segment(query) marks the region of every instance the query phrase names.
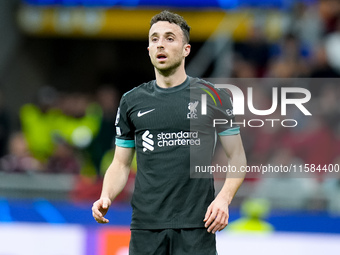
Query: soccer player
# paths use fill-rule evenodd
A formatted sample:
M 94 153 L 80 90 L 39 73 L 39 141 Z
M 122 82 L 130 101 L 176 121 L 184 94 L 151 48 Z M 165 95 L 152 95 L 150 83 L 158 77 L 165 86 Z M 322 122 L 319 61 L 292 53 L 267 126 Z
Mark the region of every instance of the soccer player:
M 100 199 L 94 202 L 92 209 L 93 216 L 98 223 L 107 223 L 105 216 L 112 202 L 126 184 L 135 150 L 137 155 L 137 173 L 135 181 L 135 188 L 131 203 L 133 209 L 129 255 L 216 255 L 215 233 L 225 228 L 229 219 L 228 207 L 245 177 L 240 175 L 233 178 L 226 178 L 224 185 L 215 198 L 213 179 L 209 173 L 209 178 L 195 170 L 205 169 L 211 162 L 215 146 L 217 134 L 229 160 L 229 164 L 239 169 L 247 164 L 239 132 L 239 127 L 231 126 L 227 120 L 225 125 L 213 125 L 213 119 L 233 120 L 230 96 L 226 91 L 217 89 L 211 84 L 201 79 L 187 76 L 185 69 L 185 59 L 190 53 L 189 35 L 190 27 L 180 15 L 164 11 L 152 17 L 149 33 L 149 56 L 154 67 L 156 79 L 141 85 L 124 94 L 121 100 L 116 120 L 116 148 L 114 158 L 105 175 Z M 203 96 L 207 91 L 212 95 L 218 96 L 218 100 L 207 97 L 202 101 Z

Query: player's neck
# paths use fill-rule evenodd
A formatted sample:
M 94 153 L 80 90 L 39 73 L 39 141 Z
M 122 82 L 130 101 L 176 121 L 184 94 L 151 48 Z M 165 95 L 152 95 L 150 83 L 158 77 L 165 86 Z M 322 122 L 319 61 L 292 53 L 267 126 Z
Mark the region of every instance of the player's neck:
M 155 69 L 156 78 L 156 82 L 159 87 L 164 88 L 169 88 L 177 86 L 181 84 L 186 80 L 187 76 L 187 75 L 184 68 L 178 68 L 176 71 L 170 74 L 165 74 L 156 70 Z

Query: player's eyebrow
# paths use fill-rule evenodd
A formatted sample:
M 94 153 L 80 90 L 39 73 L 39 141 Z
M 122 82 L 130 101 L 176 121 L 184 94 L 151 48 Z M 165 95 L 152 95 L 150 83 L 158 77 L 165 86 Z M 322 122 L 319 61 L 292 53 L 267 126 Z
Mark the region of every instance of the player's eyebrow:
M 176 36 L 173 32 L 166 32 L 165 35 L 171 35 Z
M 168 31 L 170 32 L 165 32 L 165 36 L 166 34 L 167 36 L 171 35 L 176 37 L 176 35 L 172 32 Z M 159 33 L 157 32 L 155 32 L 151 34 L 150 37 L 150 38 L 155 36 L 159 36 Z
M 158 34 L 159 33 L 155 32 L 149 36 L 151 37 L 149 38 L 156 36 L 158 36 Z

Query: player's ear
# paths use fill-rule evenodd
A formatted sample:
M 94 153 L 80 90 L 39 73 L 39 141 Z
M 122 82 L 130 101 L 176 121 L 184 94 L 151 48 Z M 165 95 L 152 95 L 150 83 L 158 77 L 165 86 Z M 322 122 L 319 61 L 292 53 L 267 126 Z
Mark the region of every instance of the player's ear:
M 191 45 L 189 44 L 185 44 L 184 47 L 184 56 L 187 57 L 190 53 L 191 49 Z

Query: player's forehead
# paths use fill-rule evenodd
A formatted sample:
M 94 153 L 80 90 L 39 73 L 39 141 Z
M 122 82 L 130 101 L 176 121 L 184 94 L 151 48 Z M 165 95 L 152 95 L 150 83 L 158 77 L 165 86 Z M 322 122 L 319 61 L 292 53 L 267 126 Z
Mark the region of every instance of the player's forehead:
M 168 22 L 169 21 L 158 21 L 152 25 L 149 31 L 149 37 L 156 35 L 161 36 L 159 35 L 173 34 L 180 37 L 183 37 L 183 33 L 181 29 L 177 24 Z

